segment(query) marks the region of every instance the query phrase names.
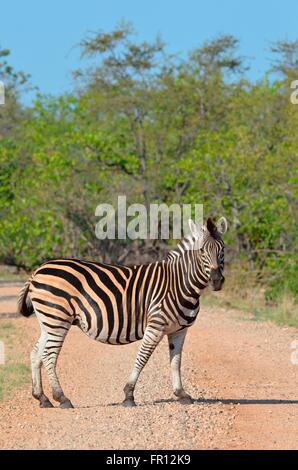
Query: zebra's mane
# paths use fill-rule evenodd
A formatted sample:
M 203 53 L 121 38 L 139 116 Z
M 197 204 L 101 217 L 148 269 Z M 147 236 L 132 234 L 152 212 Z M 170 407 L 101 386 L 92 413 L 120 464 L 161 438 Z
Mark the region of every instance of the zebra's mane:
M 194 250 L 198 250 L 198 244 L 199 240 L 191 234 L 189 234 L 182 239 L 174 249 L 169 251 L 165 260 L 174 259 L 183 255 L 187 251 Z M 202 226 L 201 241 L 202 247 L 209 238 L 217 240 L 221 240 L 219 233 L 214 229 L 212 233 L 204 226 Z
M 194 249 L 196 240 L 192 235 L 187 235 L 178 243 L 177 247 L 169 251 L 166 257 L 166 260 L 174 259 L 181 256 L 186 251 Z

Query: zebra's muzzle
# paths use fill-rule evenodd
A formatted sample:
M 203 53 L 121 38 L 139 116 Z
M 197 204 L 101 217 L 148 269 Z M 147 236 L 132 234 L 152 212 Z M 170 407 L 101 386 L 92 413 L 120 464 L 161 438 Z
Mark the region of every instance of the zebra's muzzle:
M 217 291 L 221 290 L 225 279 L 220 270 L 221 269 L 211 269 L 210 275 L 210 279 L 209 283 L 211 288 L 213 291 Z

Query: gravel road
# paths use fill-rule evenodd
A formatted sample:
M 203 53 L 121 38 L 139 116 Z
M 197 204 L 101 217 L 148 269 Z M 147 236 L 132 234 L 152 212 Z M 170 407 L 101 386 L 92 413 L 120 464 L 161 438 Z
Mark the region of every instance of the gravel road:
M 135 395 L 138 407 L 129 409 L 120 406 L 123 396 L 122 389 L 131 370 L 139 343 L 120 347 L 100 344 L 87 338 L 77 327 L 73 327 L 66 339 L 59 361 L 58 372 L 65 391 L 75 406 L 74 410 L 52 409 L 40 409 L 37 402 L 32 398 L 30 385 L 16 391 L 10 399 L 0 403 L 0 448 L 7 449 L 224 449 L 298 449 L 298 365 L 292 364 L 290 347 L 293 340 L 298 339 L 298 329 L 279 327 L 268 322 L 255 322 L 239 312 L 202 306 L 201 314 L 195 325 L 189 331 L 184 349 L 183 374 L 186 389 L 197 400 L 191 405 L 182 405 L 176 402 L 172 395 L 169 372 L 167 342 L 163 340 L 142 373 Z M 21 328 L 26 339 L 26 359 L 39 333 L 36 318 L 13 318 L 9 321 Z

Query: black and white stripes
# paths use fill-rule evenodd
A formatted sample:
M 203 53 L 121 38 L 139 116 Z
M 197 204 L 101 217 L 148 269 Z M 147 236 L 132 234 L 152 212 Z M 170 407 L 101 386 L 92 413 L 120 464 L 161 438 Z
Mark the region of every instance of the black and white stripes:
M 191 400 L 182 387 L 180 372 L 181 356 L 183 344 L 187 329 L 194 322 L 199 311 L 200 293 L 209 283 L 214 290 L 220 290 L 223 280 L 224 244 L 220 235 L 226 231 L 226 221 L 223 217 L 216 226 L 209 218 L 206 226 L 199 228 L 190 221 L 191 235 L 182 240 L 176 250 L 171 251 L 164 261 L 137 266 L 116 266 L 73 259 L 60 259 L 49 261 L 37 269 L 22 289 L 19 299 L 19 312 L 26 316 L 35 312 L 41 327 L 41 335 L 31 354 L 33 396 L 39 400 L 42 407 L 53 406 L 44 394 L 41 381 L 41 364 L 45 366 L 53 392 L 54 399 L 60 402 L 60 407 L 72 407 L 70 400 L 64 395 L 56 373 L 57 359 L 66 335 L 72 325 L 78 325 L 89 337 L 104 343 L 122 345 L 141 340 L 141 345 L 130 377 L 124 389 L 125 393 L 124 405 L 134 406 L 134 389 L 139 375 L 155 348 L 164 336 L 168 335 L 174 393 L 182 400 Z

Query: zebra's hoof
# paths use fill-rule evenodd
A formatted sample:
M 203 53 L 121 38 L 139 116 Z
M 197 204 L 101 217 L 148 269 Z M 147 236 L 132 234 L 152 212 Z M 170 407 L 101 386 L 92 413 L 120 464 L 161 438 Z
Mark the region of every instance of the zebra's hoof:
M 194 402 L 194 401 L 191 396 L 184 396 L 186 397 L 182 397 L 178 399 L 179 403 L 185 405 L 193 404 Z
M 40 408 L 52 408 L 54 407 L 52 403 L 51 403 L 49 399 L 45 399 L 44 401 L 40 402 Z
M 136 405 L 135 401 L 132 399 L 125 399 L 122 403 L 124 407 L 135 407 Z
M 71 402 L 71 401 L 67 399 L 68 400 L 66 400 L 61 403 L 60 404 L 60 408 L 65 409 L 73 409 L 74 407 Z

